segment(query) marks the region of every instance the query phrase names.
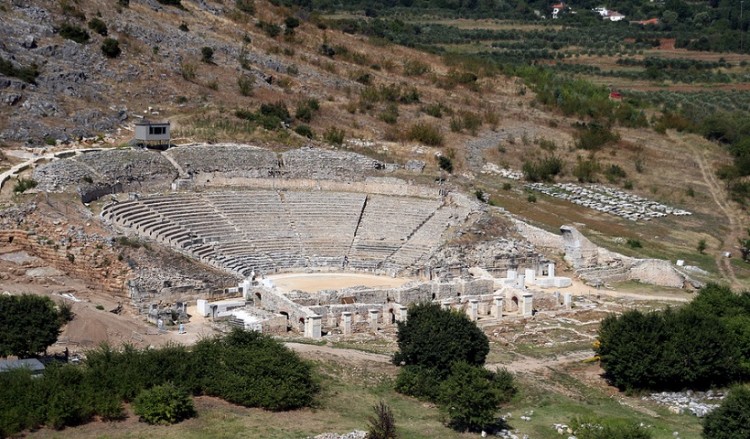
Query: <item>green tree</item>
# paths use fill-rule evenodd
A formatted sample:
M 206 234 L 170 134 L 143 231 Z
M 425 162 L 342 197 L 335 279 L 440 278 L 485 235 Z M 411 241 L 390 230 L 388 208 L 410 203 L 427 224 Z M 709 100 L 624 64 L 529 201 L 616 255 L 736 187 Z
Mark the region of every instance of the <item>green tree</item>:
M 110 58 L 116 58 L 121 54 L 121 50 L 119 46 L 119 41 L 115 39 L 111 38 L 105 38 L 101 46 L 101 50 L 104 55 Z
M 377 405 L 373 406 L 374 415 L 368 419 L 369 425 L 369 430 L 367 434 L 367 439 L 397 439 L 398 437 L 395 425 L 395 419 L 391 409 L 384 401 L 380 401 Z
M 697 250 L 698 250 L 700 254 L 704 254 L 704 253 L 707 248 L 707 244 L 705 239 L 701 239 L 698 244 L 697 246 Z
M 488 428 L 496 424 L 496 414 L 500 404 L 509 401 L 515 392 L 511 375 L 504 371 L 495 373 L 485 369 L 481 366 L 471 365 L 465 362 L 461 361 L 453 364 L 449 376 L 440 385 L 438 398 L 442 412 L 447 416 L 449 426 L 458 431 L 480 431 Z
M 462 312 L 441 309 L 440 305 L 432 303 L 413 304 L 409 309 L 409 319 L 405 322 L 398 322 L 398 334 L 397 339 L 399 351 L 395 353 L 393 360 L 395 364 L 423 366 L 436 369 L 441 373 L 447 374 L 450 370 L 453 363 L 462 361 L 472 365 L 480 366 L 484 364 L 487 355 L 489 351 L 489 342 L 485 334 Z
M 62 322 L 53 301 L 47 297 L 24 294 L 19 296 L 0 296 L 0 352 L 0 356 L 15 355 L 22 358 L 28 357 L 44 351 L 56 341 L 61 329 Z
M 744 439 L 750 437 L 750 389 L 746 386 L 731 388 L 729 394 L 719 407 L 711 413 L 704 419 L 702 436 L 707 439 Z
M 201 48 L 202 61 L 205 63 L 209 64 L 213 63 L 213 58 L 214 52 L 213 48 L 206 46 L 205 46 Z

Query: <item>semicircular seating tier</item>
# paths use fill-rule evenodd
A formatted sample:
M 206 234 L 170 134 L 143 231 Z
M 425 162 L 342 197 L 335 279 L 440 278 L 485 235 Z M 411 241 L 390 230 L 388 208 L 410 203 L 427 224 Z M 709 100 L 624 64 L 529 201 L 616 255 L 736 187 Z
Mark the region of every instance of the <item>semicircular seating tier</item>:
M 305 191 L 239 190 L 214 192 L 186 193 L 153 196 L 104 206 L 102 217 L 122 228 L 189 254 L 207 263 L 248 277 L 253 271 L 257 274 L 315 268 L 346 269 L 399 272 L 423 264 L 445 240 L 449 226 L 464 223 L 470 211 L 467 207 L 436 199 L 343 192 Z

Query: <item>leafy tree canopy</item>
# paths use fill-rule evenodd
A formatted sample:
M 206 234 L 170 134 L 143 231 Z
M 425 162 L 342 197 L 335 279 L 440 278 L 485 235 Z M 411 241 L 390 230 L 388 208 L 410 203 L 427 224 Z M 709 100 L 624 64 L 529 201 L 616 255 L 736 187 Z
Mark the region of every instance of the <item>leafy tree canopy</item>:
M 46 350 L 46 348 L 56 342 L 62 325 L 62 321 L 53 301 L 47 297 L 24 294 L 19 296 L 0 296 L 0 352 L 0 356 L 15 355 L 22 358 L 29 357 Z

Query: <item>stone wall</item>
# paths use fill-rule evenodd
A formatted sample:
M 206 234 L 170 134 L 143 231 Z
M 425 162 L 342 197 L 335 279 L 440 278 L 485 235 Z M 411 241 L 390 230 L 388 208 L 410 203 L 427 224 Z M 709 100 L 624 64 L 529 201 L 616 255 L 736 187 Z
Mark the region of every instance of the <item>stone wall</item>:
M 260 189 L 285 190 L 357 192 L 376 194 L 419 197 L 436 199 L 440 197 L 440 189 L 411 184 L 403 180 L 392 178 L 381 179 L 377 178 L 369 178 L 364 181 L 351 181 L 347 182 L 309 179 L 263 178 L 256 178 L 229 176 L 223 173 L 204 173 L 194 177 L 194 184 L 196 188 L 204 187 L 208 188 L 225 187 L 248 187 Z
M 11 243 L 20 247 L 29 253 L 40 258 L 59 270 L 72 277 L 86 280 L 98 286 L 102 292 L 108 293 L 114 297 L 127 298 L 126 279 L 133 274 L 126 265 L 93 246 L 86 245 L 69 249 L 64 246 L 51 245 L 45 240 L 33 233 L 21 230 L 7 230 L 0 230 L 0 243 Z

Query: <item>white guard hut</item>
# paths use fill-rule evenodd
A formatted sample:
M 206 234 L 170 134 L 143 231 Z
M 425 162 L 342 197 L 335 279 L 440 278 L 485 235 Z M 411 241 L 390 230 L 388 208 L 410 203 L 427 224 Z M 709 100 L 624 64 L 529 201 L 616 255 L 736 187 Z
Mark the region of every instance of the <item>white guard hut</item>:
M 165 149 L 169 147 L 171 138 L 170 131 L 170 122 L 156 122 L 145 119 L 144 120 L 137 122 L 135 126 L 135 144 L 151 147 L 160 147 Z

